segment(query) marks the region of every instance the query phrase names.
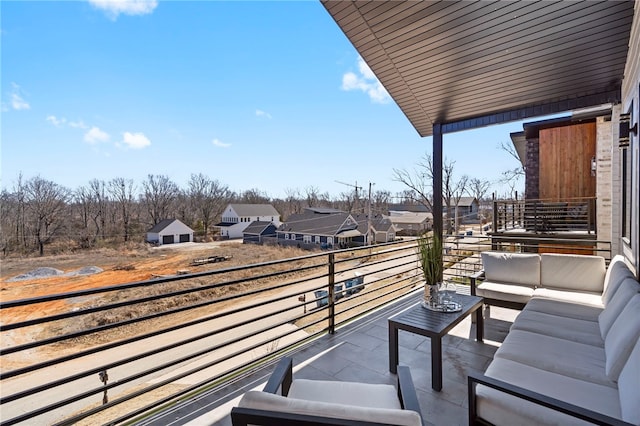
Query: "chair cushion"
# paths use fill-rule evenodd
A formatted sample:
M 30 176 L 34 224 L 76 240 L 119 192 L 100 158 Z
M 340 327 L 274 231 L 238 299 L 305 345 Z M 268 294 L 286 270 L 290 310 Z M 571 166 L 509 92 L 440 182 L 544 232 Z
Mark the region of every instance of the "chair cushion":
M 640 339 L 638 339 L 631 353 L 620 374 L 618 381 L 622 419 L 632 424 L 640 425 L 640 392 L 637 390 L 640 382 Z
M 372 407 L 392 409 L 402 409 L 397 395 L 397 391 L 395 387 L 391 385 L 349 382 L 295 379 L 292 384 L 287 397 L 312 401 L 318 401 L 330 403 L 339 403 L 349 405 L 364 407 Z
M 618 391 L 614 388 L 585 381 L 540 369 L 510 360 L 497 358 L 490 365 L 486 371 L 486 375 L 560 400 L 580 406 L 617 418 L 621 418 Z M 478 413 L 481 418 L 495 425 L 502 425 L 537 426 L 543 424 L 552 425 L 581 425 L 590 424 L 569 416 L 480 385 L 477 385 L 477 391 Z
M 241 407 L 262 410 L 342 419 L 357 420 L 391 425 L 412 426 L 421 426 L 421 419 L 419 414 L 414 411 L 400 409 L 368 408 L 343 404 L 336 404 L 323 402 L 309 401 L 294 398 L 290 398 L 259 391 L 249 391 L 243 396 L 238 405 Z
M 612 381 L 617 381 L 621 371 L 627 361 L 632 350 L 637 340 L 640 336 L 640 294 L 636 294 L 628 303 L 616 319 L 606 335 L 604 348 L 606 355 L 606 374 Z
M 600 256 L 561 254 L 549 254 L 545 253 L 540 256 L 541 267 L 540 278 L 540 286 L 548 288 L 568 289 L 592 292 L 596 292 L 602 295 L 606 270 L 604 258 Z
M 602 298 L 601 293 L 589 292 L 573 290 L 567 290 L 552 288 L 536 288 L 534 291 L 534 296 L 566 301 L 569 302 L 597 306 L 595 307 L 602 307 Z
M 626 278 L 618 286 L 617 290 L 604 309 L 599 316 L 599 324 L 602 338 L 605 339 L 607 334 L 614 322 L 632 297 L 640 291 L 640 286 L 636 280 L 632 278 Z
M 527 310 L 532 310 L 551 314 L 561 316 L 592 321 L 598 321 L 598 318 L 603 309 L 601 306 L 586 305 L 577 303 L 569 303 L 566 301 L 542 298 L 534 296 L 524 309 Z
M 539 254 L 519 253 L 493 252 L 482 252 L 481 255 L 486 278 L 489 281 L 512 284 L 516 284 L 533 287 L 539 285 L 540 281 L 540 258 Z
M 490 281 L 485 281 L 476 287 L 476 295 L 481 297 L 502 300 L 520 303 L 526 303 L 530 300 L 534 293 L 533 287 L 527 286 L 498 283 Z
M 622 281 L 626 278 L 633 278 L 633 274 L 629 269 L 625 261 L 625 258 L 621 255 L 616 255 L 611 261 L 605 275 L 603 294 L 602 296 L 604 305 L 606 306 L 617 290 Z
M 559 316 L 542 312 L 524 309 L 518 316 L 516 321 L 512 325 L 511 330 L 522 330 L 573 341 L 600 347 L 604 347 L 604 342 L 601 336 L 598 322 Z

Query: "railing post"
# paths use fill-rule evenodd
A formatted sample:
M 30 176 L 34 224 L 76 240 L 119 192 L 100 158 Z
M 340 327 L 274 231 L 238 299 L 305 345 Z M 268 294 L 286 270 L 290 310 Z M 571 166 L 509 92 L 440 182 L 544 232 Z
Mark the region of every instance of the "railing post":
M 493 204 L 493 210 L 494 214 L 493 215 L 492 232 L 494 232 L 494 233 L 498 231 L 498 217 L 499 213 L 498 208 L 498 203 L 494 199 Z
M 329 253 L 329 259 L 328 282 L 329 287 L 328 290 L 328 302 L 329 324 L 328 330 L 330 335 L 335 333 L 335 253 Z

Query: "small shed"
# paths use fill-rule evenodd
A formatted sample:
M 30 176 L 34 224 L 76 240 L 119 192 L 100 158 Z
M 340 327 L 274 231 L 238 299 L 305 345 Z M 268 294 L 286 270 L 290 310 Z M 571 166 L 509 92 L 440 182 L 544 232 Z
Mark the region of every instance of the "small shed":
M 194 231 L 189 227 L 177 219 L 164 219 L 147 231 L 146 236 L 146 242 L 159 245 L 169 244 L 189 242 L 193 242 L 193 235 Z

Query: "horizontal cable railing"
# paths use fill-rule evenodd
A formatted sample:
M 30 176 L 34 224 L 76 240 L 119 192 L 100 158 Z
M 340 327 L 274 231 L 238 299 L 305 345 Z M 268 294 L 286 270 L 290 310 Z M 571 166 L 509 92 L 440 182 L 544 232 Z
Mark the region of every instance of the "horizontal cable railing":
M 399 242 L 320 253 L 288 259 L 18 300 L 0 302 L 1 314 L 0 425 L 22 424 L 123 423 L 216 386 L 249 372 L 278 354 L 336 330 L 340 326 L 420 289 L 424 283 L 417 265 L 415 239 Z M 527 251 L 558 250 L 561 245 L 576 242 L 536 237 L 530 239 L 501 237 L 497 239 L 481 234 L 473 236 L 450 236 L 445 239 L 445 279 L 466 285 L 469 276 L 481 268 L 480 253 L 486 250 Z M 610 243 L 592 242 L 578 247 L 610 258 Z

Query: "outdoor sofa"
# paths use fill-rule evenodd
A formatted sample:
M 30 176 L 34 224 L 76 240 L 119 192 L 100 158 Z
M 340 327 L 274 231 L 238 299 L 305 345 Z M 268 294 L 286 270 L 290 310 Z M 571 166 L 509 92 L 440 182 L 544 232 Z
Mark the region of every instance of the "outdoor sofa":
M 492 253 L 482 257 L 490 269 L 509 261 L 514 270 L 487 274 L 486 278 L 500 278 L 500 284 L 509 285 L 505 278 L 513 277 L 519 286 L 525 286 L 532 291 L 516 293 L 519 302 L 526 303 L 484 374 L 471 373 L 468 379 L 469 401 L 469 424 L 520 425 L 628 424 L 640 425 L 640 284 L 621 256 L 616 256 L 605 271 L 600 268 L 597 256 L 540 255 L 540 287 L 531 284 L 537 282 L 533 259 L 527 254 Z M 488 286 L 486 290 L 494 298 L 502 295 L 496 291 L 504 288 Z M 532 274 L 533 278 L 525 279 L 525 274 Z

